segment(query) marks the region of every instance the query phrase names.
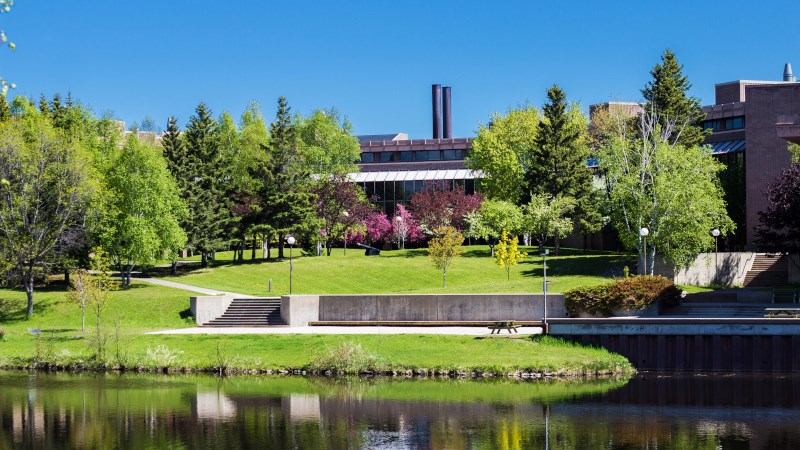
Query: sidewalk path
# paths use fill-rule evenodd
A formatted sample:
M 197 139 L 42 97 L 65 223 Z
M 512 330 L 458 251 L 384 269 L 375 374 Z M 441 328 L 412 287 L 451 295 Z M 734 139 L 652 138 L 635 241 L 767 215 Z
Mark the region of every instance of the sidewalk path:
M 253 297 L 248 295 L 228 292 L 204 288 L 160 279 L 154 278 L 133 278 L 133 280 L 173 288 L 194 292 L 207 295 L 212 295 L 229 294 L 234 296 L 247 297 Z
M 302 327 L 274 326 L 257 328 L 237 327 L 226 328 L 200 327 L 187 328 L 150 332 L 145 334 L 167 334 L 196 335 L 200 334 L 211 335 L 229 335 L 258 334 L 262 335 L 295 334 L 348 334 L 352 335 L 363 334 L 425 334 L 448 335 L 472 335 L 476 336 L 491 335 L 491 330 L 486 327 L 412 327 L 364 326 L 353 327 L 335 326 L 314 326 Z M 520 327 L 517 333 L 503 333 L 495 336 L 520 336 L 536 334 L 541 334 L 541 327 Z

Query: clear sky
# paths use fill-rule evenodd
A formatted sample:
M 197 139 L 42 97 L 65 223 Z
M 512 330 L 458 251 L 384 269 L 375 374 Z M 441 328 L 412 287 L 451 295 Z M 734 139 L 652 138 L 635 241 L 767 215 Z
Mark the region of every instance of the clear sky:
M 10 14 L 0 15 L 0 26 L 17 46 L 16 52 L 0 51 L 0 73 L 18 86 L 12 94 L 32 96 L 68 92 L 98 113 L 108 112 L 129 123 L 150 116 L 163 128 L 169 115 L 175 115 L 183 127 L 199 101 L 205 101 L 216 115 L 226 110 L 238 118 L 250 100 L 258 101 L 269 121 L 274 117 L 277 96 L 284 95 L 295 112 L 308 113 L 314 109 L 335 107 L 350 119 L 357 134 L 408 132 L 411 138 L 431 137 L 431 83 L 453 86 L 453 136 L 473 136 L 479 122 L 486 122 L 491 114 L 527 102 L 541 106 L 547 88 L 557 82 L 571 99 L 585 106 L 609 100 L 637 101 L 651 69 L 667 46 L 675 51 L 693 85 L 691 93 L 705 104 L 713 103 L 714 83 L 743 79 L 780 79 L 784 63 L 789 62 L 800 72 L 800 42 L 797 21 L 800 11 L 798 2 L 604 1 L 346 1 L 243 1 L 167 0 L 150 2 L 94 1 L 17 0 Z

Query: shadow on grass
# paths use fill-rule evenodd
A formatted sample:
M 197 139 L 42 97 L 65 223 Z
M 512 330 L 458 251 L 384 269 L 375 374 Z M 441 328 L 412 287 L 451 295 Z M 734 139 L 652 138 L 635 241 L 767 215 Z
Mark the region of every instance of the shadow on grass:
M 563 255 L 547 258 L 548 276 L 598 276 L 611 278 L 624 276 L 624 266 L 631 267 L 635 262 L 634 257 L 621 254 L 601 254 L 573 256 Z M 523 267 L 522 272 L 525 276 L 543 277 L 542 257 L 537 255 L 527 257 L 518 264 Z
M 27 321 L 27 299 L 13 300 L 5 298 L 0 298 L 0 321 L 10 324 L 17 322 Z M 35 321 L 36 315 L 46 313 L 51 307 L 50 302 L 36 302 L 36 292 L 34 292 L 34 317 L 30 319 Z
M 154 278 L 173 277 L 180 277 L 193 274 L 203 270 L 224 267 L 229 267 L 255 265 L 275 263 L 287 261 L 289 257 L 281 259 L 274 257 L 270 259 L 254 259 L 256 260 L 247 259 L 243 261 L 233 261 L 229 260 L 219 261 L 209 261 L 208 267 L 202 268 L 200 261 L 183 261 L 178 266 L 174 276 L 170 266 L 161 266 L 148 268 L 142 271 L 141 275 L 134 275 L 134 279 L 138 277 L 150 277 Z
M 179 312 L 179 316 L 180 318 L 185 320 L 186 319 L 193 318 L 193 316 L 190 308 L 188 308 L 184 310 Z

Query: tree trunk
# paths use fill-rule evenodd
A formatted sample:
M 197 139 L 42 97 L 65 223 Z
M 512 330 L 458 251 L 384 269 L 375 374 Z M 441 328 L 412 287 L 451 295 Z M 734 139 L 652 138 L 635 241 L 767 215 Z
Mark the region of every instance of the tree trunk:
M 171 273 L 173 276 L 177 275 L 177 266 L 178 262 L 177 260 L 173 260 L 171 266 Z
M 201 255 L 201 267 L 205 268 L 208 267 L 208 255 L 207 251 L 203 250 Z
M 28 272 L 24 278 L 24 282 L 27 299 L 27 310 L 26 314 L 27 318 L 31 317 L 33 313 L 33 299 L 34 279 L 33 264 L 29 264 L 27 268 Z
M 254 236 L 252 240 L 251 251 L 251 260 L 255 260 L 256 258 L 256 250 L 257 238 Z
M 446 288 L 446 270 L 447 269 L 443 270 L 443 287 Z
M 560 250 L 560 240 L 557 236 L 555 237 L 554 238 L 554 254 L 555 256 L 559 256 Z
M 285 240 L 283 235 L 279 235 L 278 246 L 278 258 L 283 260 L 284 256 L 284 250 Z
M 494 250 L 495 244 L 491 243 L 489 243 L 490 249 L 490 257 L 494 258 Z
M 330 245 L 331 240 L 329 239 L 330 240 L 326 241 L 326 255 L 329 256 L 331 255 L 331 243 Z
M 70 283 L 70 271 L 68 267 L 65 267 L 64 270 L 64 280 L 67 287 L 69 287 Z
M 262 243 L 262 258 L 265 259 L 269 260 L 270 259 L 270 255 L 269 236 L 267 235 L 263 238 Z

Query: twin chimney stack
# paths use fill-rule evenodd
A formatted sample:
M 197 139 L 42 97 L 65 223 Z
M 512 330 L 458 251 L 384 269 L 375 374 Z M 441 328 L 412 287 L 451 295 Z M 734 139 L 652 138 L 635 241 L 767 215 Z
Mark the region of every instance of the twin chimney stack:
M 447 139 L 452 138 L 451 96 L 451 87 L 443 87 L 439 84 L 433 84 L 432 89 L 433 135 L 433 139 Z

